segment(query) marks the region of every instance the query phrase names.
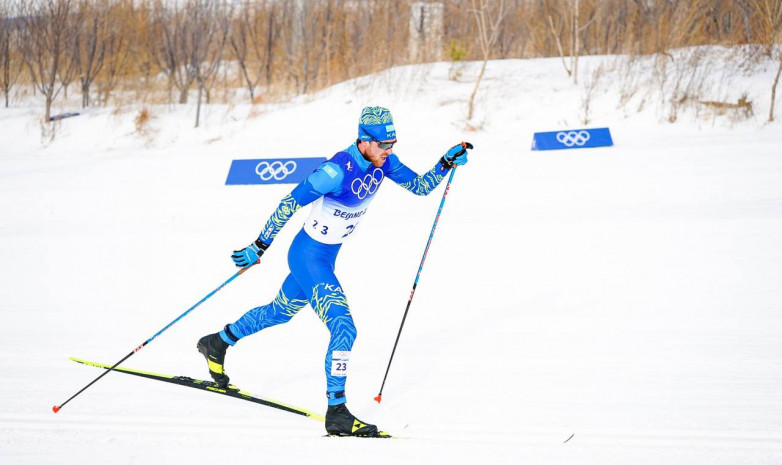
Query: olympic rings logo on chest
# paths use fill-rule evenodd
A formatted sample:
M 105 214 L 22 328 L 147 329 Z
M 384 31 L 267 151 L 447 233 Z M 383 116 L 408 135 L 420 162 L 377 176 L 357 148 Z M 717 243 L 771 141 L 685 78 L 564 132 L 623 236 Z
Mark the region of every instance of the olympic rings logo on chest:
M 376 192 L 384 177 L 383 171 L 379 168 L 375 168 L 372 173 L 367 174 L 362 178 L 355 178 L 351 184 L 351 190 L 360 200 L 365 198 L 370 195 L 374 194 Z

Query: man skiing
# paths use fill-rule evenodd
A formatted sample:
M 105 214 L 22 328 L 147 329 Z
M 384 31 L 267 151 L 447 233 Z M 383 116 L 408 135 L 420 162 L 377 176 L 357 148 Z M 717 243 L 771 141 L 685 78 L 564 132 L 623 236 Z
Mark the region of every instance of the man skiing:
M 343 241 L 352 235 L 386 176 L 415 195 L 427 195 L 438 186 L 451 168 L 467 163 L 467 144 L 463 143 L 450 148 L 429 172 L 419 175 L 403 164 L 392 151 L 397 140 L 391 112 L 384 107 L 365 107 L 361 113 L 357 141 L 325 162 L 284 197 L 263 228 L 257 240 L 243 249 L 234 251 L 232 257 L 237 267 L 247 267 L 257 262 L 292 215 L 302 207 L 313 203 L 311 213 L 289 248 L 288 261 L 290 271 L 277 295 L 271 303 L 250 310 L 235 322 L 227 325 L 222 331 L 205 336 L 198 341 L 197 349 L 206 358 L 210 374 L 217 384 L 226 387 L 230 379 L 223 368 L 227 348 L 236 344 L 242 338 L 266 328 L 288 321 L 301 309 L 309 303 L 331 334 L 325 360 L 328 406 L 325 425 L 328 434 L 344 436 L 375 436 L 379 434 L 376 426 L 360 421 L 346 407 L 345 387 L 351 350 L 357 334 L 346 297 L 334 272 L 336 258 Z

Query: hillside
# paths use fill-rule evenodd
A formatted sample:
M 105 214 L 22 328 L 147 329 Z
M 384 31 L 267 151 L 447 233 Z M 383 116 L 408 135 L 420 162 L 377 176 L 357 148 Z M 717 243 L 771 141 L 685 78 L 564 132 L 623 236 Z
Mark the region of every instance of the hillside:
M 92 109 L 59 122 L 54 139 L 42 138 L 37 104 L 27 99 L 0 111 L 0 257 L 1 367 L 7 381 L 0 388 L 0 462 L 20 464 L 180 463 L 198 461 L 341 464 L 350 461 L 385 463 L 774 464 L 782 461 L 782 364 L 782 289 L 782 132 L 779 121 L 766 123 L 773 63 L 746 66 L 732 50 L 690 50 L 673 57 L 664 78 L 652 61 L 605 57 L 584 58 L 581 84 L 573 86 L 557 59 L 492 61 L 480 92 L 475 121 L 463 121 L 478 64 L 466 64 L 458 81 L 449 79 L 450 64 L 396 68 L 282 103 L 209 105 L 202 128 L 193 128 L 193 106 L 149 106 L 150 119 L 138 132 L 135 122 L 143 105 Z M 451 144 L 467 139 L 475 145 L 468 164 L 456 172 L 380 404 L 374 402 L 443 189 L 421 199 L 388 182 L 336 263 L 358 330 L 348 385 L 350 410 L 402 440 L 326 439 L 320 423 L 256 405 L 111 373 L 54 415 L 50 410 L 97 376 L 98 370 L 68 361 L 69 356 L 113 364 L 235 273 L 229 252 L 250 243 L 290 186 L 224 186 L 230 161 L 241 158 L 329 156 L 353 142 L 360 108 L 371 103 L 392 109 L 399 139 L 394 152 L 418 173 L 429 169 Z M 328 333 L 307 307 L 289 323 L 248 338 L 229 351 L 226 365 L 234 383 L 249 391 L 317 411 L 325 410 L 322 364 Z M 208 376 L 195 341 L 273 298 L 287 271 L 286 250 L 307 213 L 296 214 L 259 265 L 246 273 L 123 364 L 131 368 L 196 377 Z M 610 127 L 614 147 L 550 152 L 530 152 L 533 132 L 583 127 Z M 699 102 L 736 102 L 745 95 L 754 113 Z M 704 61 L 689 74 L 673 65 L 698 54 Z M 690 96 L 677 107 L 670 102 L 677 88 Z

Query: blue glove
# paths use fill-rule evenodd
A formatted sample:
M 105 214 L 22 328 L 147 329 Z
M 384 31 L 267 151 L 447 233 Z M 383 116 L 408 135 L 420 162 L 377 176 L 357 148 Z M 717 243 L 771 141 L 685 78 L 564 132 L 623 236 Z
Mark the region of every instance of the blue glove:
M 445 155 L 440 160 L 442 166 L 447 169 L 451 169 L 455 166 L 460 166 L 466 164 L 468 160 L 467 157 L 467 149 L 473 149 L 473 145 L 468 142 L 463 142 L 449 149 Z
M 263 243 L 259 238 L 256 241 L 243 249 L 234 251 L 232 255 L 232 258 L 237 267 L 245 268 L 258 262 L 265 251 L 268 247 L 268 244 Z

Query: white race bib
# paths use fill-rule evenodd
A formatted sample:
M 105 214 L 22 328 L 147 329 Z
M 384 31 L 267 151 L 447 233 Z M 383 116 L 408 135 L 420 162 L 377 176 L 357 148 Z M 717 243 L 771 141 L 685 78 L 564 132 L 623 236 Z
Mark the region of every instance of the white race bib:
M 325 244 L 338 244 L 344 242 L 354 231 L 360 220 L 366 212 L 367 207 L 366 203 L 363 207 L 354 208 L 350 208 L 330 200 L 326 197 L 322 197 L 313 203 L 311 213 L 304 226 L 305 231 L 312 239 Z

